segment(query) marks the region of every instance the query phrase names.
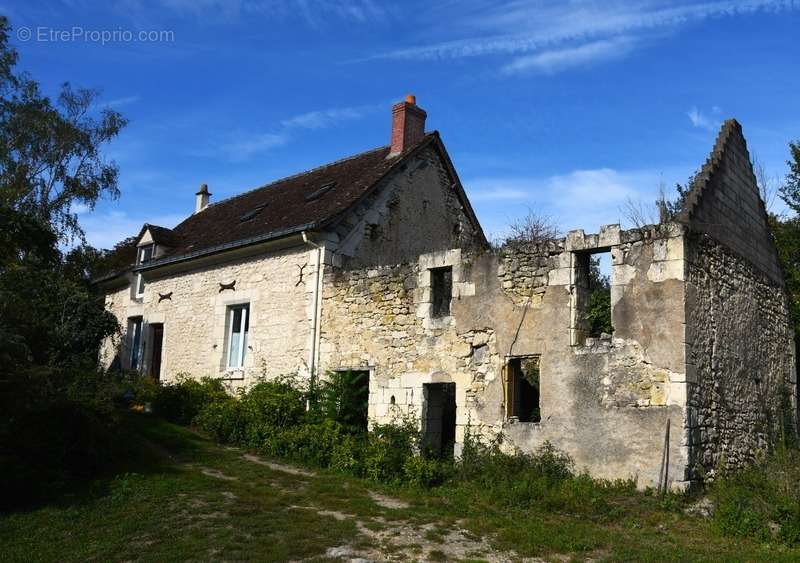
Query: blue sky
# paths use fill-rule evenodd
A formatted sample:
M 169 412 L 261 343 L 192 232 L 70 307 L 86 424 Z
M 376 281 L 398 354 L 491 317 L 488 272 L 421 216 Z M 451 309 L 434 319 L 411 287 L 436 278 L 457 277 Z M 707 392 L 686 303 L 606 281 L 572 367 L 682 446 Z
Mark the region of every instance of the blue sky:
M 439 129 L 487 233 L 497 236 L 529 206 L 553 217 L 563 229 L 580 228 L 595 232 L 601 224 L 625 222 L 621 208 L 628 198 L 651 203 L 661 182 L 670 187 L 686 178 L 705 161 L 722 119 L 735 116 L 743 125 L 750 148 L 773 176 L 786 174 L 787 142 L 800 137 L 800 62 L 796 49 L 800 18 L 800 1 L 746 0 L 742 1 L 668 2 L 659 0 L 601 1 L 420 2 L 240 0 L 0 1 L 0 10 L 11 18 L 22 65 L 52 94 L 62 81 L 102 89 L 101 101 L 128 116 L 130 124 L 106 152 L 120 165 L 122 197 L 81 216 L 89 241 L 104 248 L 137 231 L 144 221 L 171 227 L 191 212 L 198 184 L 207 182 L 216 200 L 308 168 L 389 142 L 390 104 L 413 92 L 428 115 L 428 129 Z M 141 40 L 127 41 L 141 32 L 156 32 Z M 101 31 L 113 36 L 103 43 Z

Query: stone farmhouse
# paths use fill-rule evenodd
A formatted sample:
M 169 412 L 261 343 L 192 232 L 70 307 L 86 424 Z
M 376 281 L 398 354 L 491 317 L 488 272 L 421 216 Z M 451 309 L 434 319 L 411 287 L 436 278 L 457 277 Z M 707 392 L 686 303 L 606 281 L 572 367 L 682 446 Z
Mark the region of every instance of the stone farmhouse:
M 602 478 L 636 477 L 639 486 L 655 486 L 665 474 L 670 487 L 682 488 L 713 475 L 721 464 L 742 464 L 767 445 L 783 419 L 796 417 L 795 348 L 781 272 L 740 124 L 727 120 L 679 215 L 671 222 L 629 230 L 604 225 L 595 235 L 572 230 L 564 238 L 490 248 L 438 132 L 425 132 L 426 115 L 412 96 L 393 106 L 390 144 L 213 203 L 206 184 L 196 193 L 196 212 L 173 229 L 144 224 L 131 253 L 131 268 L 96 280 L 126 334 L 104 347 L 106 362 L 169 382 L 179 374 L 222 378 L 231 389 L 283 374 L 319 379 L 336 370 L 362 370 L 368 383 L 370 420 L 388 422 L 397 412 L 415 412 L 429 447 L 447 454 L 458 451 L 466 433 L 503 437 L 504 447 L 531 452 L 547 441 L 572 455 L 578 467 Z M 593 334 L 587 323 L 589 269 L 594 254 L 611 253 L 610 299 L 613 334 Z

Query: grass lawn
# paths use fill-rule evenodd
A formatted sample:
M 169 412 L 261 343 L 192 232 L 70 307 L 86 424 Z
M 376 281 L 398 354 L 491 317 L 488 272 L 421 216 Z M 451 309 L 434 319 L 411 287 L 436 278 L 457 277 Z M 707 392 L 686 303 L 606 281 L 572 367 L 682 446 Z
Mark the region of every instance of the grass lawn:
M 145 415 L 132 415 L 131 422 L 143 453 L 138 459 L 111 476 L 45 505 L 0 516 L 0 561 L 67 561 L 286 560 L 339 561 L 360 557 L 379 560 L 467 560 L 512 561 L 535 557 L 547 560 L 799 560 L 800 550 L 720 536 L 708 521 L 684 514 L 682 501 L 675 499 L 666 502 L 635 492 L 620 495 L 602 516 L 581 516 L 498 507 L 467 484 L 451 485 L 431 490 L 384 487 L 359 479 L 287 465 L 253 456 L 237 449 L 219 446 L 191 431 Z

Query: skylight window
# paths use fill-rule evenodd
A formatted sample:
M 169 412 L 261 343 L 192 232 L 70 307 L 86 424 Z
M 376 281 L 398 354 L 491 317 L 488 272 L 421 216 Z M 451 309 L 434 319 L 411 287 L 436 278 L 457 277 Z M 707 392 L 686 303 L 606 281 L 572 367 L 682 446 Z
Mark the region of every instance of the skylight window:
M 322 197 L 326 193 L 334 188 L 337 182 L 330 182 L 323 185 L 319 188 L 306 196 L 306 201 L 310 202 L 318 199 Z
M 258 206 L 244 214 L 240 218 L 240 222 L 244 222 L 249 221 L 255 218 L 261 211 L 267 207 L 267 204 L 263 204 Z

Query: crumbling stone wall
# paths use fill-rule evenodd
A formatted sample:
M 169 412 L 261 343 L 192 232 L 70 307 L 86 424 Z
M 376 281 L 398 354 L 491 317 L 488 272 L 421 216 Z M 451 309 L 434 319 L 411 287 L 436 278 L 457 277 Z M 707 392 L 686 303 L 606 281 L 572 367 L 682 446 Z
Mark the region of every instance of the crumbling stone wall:
M 793 338 L 785 294 L 782 287 L 746 260 L 707 235 L 695 234 L 689 240 L 687 258 L 687 369 L 690 375 L 688 395 L 692 479 L 712 479 L 721 466 L 738 467 L 752 460 L 756 453 L 764 450 L 779 436 L 784 423 L 793 423 L 796 386 L 793 351 Z
M 516 246 L 497 253 L 452 251 L 421 255 L 417 261 L 363 269 L 342 266 L 325 270 L 320 364 L 322 369 L 368 367 L 371 371 L 370 417 L 384 423 L 395 410 L 421 413 L 424 383 L 456 382 L 457 440 L 461 441 L 467 428 L 491 436 L 503 433 L 506 448 L 533 451 L 548 440 L 573 455 L 579 467 L 604 478 L 635 477 L 642 486 L 656 484 L 663 450 L 666 419 L 672 424 L 670 481 L 677 487 L 685 483 L 688 452 L 684 429 L 685 403 L 683 276 L 683 232 L 679 227 L 658 231 L 620 231 L 618 227 L 605 229 L 599 235 L 570 234 L 566 239 L 539 246 Z M 572 346 L 575 252 L 611 248 L 613 259 L 612 312 L 617 331 L 611 339 L 588 339 Z M 509 356 L 540 356 L 541 423 L 507 421 L 503 368 Z M 427 268 L 453 265 L 454 295 L 449 318 L 429 318 L 430 288 L 425 285 Z M 674 336 L 674 343 L 661 341 Z

